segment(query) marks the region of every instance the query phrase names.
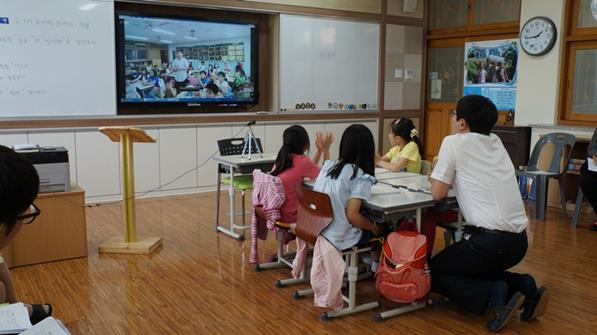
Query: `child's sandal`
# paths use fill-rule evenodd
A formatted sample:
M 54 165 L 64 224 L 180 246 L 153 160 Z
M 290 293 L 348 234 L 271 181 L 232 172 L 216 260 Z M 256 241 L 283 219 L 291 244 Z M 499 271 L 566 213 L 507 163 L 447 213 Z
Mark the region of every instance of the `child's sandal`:
M 34 325 L 46 318 L 52 315 L 53 307 L 49 304 L 32 304 L 32 313 L 30 317 L 30 322 Z M 47 313 L 43 306 L 48 306 L 48 310 Z

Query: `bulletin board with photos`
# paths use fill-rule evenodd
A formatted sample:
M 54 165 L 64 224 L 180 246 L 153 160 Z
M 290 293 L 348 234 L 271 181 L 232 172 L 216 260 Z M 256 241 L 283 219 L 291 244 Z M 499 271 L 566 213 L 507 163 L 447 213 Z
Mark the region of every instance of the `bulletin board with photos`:
M 222 44 L 207 45 L 188 47 L 184 47 L 178 48 L 188 57 L 205 61 L 232 61 L 243 62 L 245 61 L 244 48 L 244 43 L 226 43 Z

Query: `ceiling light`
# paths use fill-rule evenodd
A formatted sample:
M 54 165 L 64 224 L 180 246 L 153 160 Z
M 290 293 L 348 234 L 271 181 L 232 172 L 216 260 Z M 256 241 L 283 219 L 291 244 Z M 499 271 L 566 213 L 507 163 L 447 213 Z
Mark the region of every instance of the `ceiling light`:
M 125 35 L 125 39 L 134 39 L 146 41 L 150 39 L 148 37 L 144 37 L 132 35 Z
M 175 36 L 176 34 L 176 33 L 169 31 L 158 28 L 153 28 L 152 31 L 157 33 L 161 33 L 166 35 Z

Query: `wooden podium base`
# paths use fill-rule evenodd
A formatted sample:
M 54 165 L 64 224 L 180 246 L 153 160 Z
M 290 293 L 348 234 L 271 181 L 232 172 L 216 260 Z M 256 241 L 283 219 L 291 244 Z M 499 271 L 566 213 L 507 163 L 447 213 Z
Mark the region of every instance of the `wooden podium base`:
M 117 253 L 140 254 L 150 254 L 159 247 L 162 243 L 161 237 L 150 237 L 142 238 L 135 242 L 130 242 L 128 243 L 123 241 L 123 237 L 115 237 L 103 243 L 99 247 L 99 253 Z

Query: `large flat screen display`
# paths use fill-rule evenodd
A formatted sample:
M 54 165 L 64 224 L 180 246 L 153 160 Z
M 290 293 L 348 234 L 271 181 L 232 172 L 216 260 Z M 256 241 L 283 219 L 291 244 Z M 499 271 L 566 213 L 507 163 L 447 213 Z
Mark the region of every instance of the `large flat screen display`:
M 257 103 L 257 28 L 255 24 L 222 22 L 198 19 L 134 15 L 119 13 L 116 18 L 117 24 L 118 99 L 120 104 L 180 104 L 214 106 L 253 105 Z

